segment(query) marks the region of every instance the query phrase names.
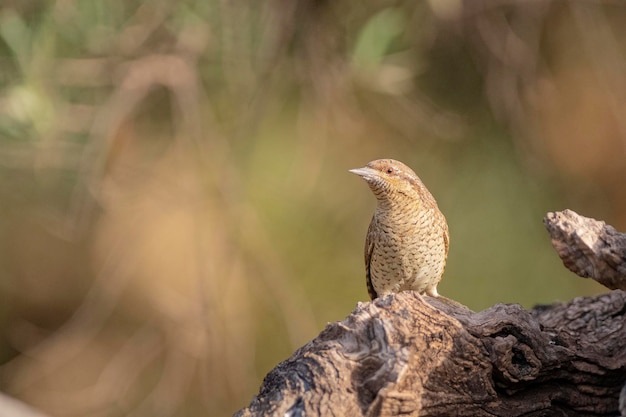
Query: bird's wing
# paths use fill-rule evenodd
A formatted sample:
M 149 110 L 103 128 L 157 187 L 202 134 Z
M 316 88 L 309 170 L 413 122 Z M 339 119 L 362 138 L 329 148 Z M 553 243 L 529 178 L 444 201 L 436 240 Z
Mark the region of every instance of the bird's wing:
M 446 257 L 447 257 L 449 249 L 449 239 L 450 241 L 449 235 L 449 231 L 446 219 L 444 217 L 443 219 L 443 223 L 442 221 L 444 232 L 443 238 L 444 236 L 445 251 Z
M 371 221 L 368 229 L 365 244 L 364 253 L 365 257 L 366 279 L 367 290 L 369 295 L 372 300 L 378 297 L 372 283 L 370 266 L 372 254 L 374 249 L 375 243 L 374 233 L 375 215 Z

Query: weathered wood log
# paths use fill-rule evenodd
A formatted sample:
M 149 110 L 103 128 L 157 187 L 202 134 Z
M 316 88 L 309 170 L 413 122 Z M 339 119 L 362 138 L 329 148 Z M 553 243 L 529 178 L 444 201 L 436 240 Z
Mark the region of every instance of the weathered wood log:
M 240 410 L 235 416 L 397 416 L 618 416 L 619 393 L 626 381 L 626 291 L 616 290 L 599 296 L 577 298 L 569 302 L 536 307 L 529 312 L 518 305 L 498 304 L 481 312 L 473 312 L 457 303 L 442 297 L 433 298 L 410 292 L 389 295 L 371 302 L 360 303 L 346 319 L 328 325 L 320 335 L 295 352 L 292 357 L 281 363 L 265 377 L 259 393 L 247 408 Z
M 626 290 L 626 233 L 617 232 L 613 227 L 604 222 L 582 216 L 571 210 L 565 210 L 561 212 L 548 213 L 544 220 L 544 224 L 551 236 L 553 245 L 567 268 L 581 277 L 592 278 L 608 288 Z
M 478 314 L 444 301 L 407 292 L 390 295 L 372 302 L 360 303 L 351 315 L 342 321 L 329 324 L 321 334 L 279 365 L 266 376 L 258 396 L 238 416 L 276 415 L 297 416 L 387 416 L 398 415 L 445 416 L 476 416 L 617 415 L 619 393 L 626 379 L 626 293 L 618 290 L 597 297 L 583 298 L 526 311 L 521 306 L 499 304 Z

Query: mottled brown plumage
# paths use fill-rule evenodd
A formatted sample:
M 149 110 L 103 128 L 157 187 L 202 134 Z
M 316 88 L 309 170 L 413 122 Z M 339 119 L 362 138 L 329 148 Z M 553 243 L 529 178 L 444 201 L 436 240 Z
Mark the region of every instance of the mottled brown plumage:
M 444 271 L 449 245 L 449 237 L 446 219 L 439 209 L 435 200 L 419 178 L 411 169 L 401 162 L 390 159 L 382 159 L 370 162 L 365 167 L 349 171 L 362 177 L 368 184 L 377 199 L 377 206 L 368 230 L 365 246 L 366 277 L 368 293 L 372 299 L 389 293 L 411 290 L 437 297 L 437 286 Z

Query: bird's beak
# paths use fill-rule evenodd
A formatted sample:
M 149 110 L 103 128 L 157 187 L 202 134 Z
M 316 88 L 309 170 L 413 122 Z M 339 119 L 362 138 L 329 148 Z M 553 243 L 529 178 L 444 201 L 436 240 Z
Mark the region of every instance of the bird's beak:
M 367 180 L 377 176 L 377 171 L 371 168 L 367 167 L 363 167 L 363 168 L 352 169 L 348 171 L 359 176 L 360 176 Z

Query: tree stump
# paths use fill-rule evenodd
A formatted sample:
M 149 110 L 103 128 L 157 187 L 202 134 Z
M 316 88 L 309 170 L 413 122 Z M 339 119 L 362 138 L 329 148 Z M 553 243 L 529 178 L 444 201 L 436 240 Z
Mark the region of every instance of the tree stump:
M 316 337 L 275 368 L 265 377 L 259 393 L 248 406 L 235 414 L 239 417 L 272 415 L 293 417 L 311 416 L 617 416 L 620 392 L 626 379 L 626 291 L 616 290 L 594 297 L 581 297 L 568 302 L 536 307 L 529 312 L 518 305 L 498 304 L 481 312 L 474 312 L 459 304 L 443 297 L 433 298 L 410 292 L 389 295 L 366 303 L 360 303 L 346 319 L 330 324 Z M 550 213 L 546 221 L 551 234 L 560 228 L 553 220 L 558 218 Z M 616 264 L 618 249 L 615 245 L 611 263 Z M 593 250 L 585 250 L 585 257 L 592 260 Z M 606 244 L 597 245 L 600 253 L 605 254 Z

